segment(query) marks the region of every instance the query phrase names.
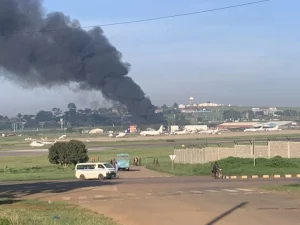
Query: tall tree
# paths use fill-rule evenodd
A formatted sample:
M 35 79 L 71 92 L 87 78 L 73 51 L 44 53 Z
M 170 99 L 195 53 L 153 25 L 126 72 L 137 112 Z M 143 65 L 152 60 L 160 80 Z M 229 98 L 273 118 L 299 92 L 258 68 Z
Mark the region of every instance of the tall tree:
M 44 111 L 43 110 L 39 111 L 36 115 L 36 117 L 35 117 L 37 122 L 48 121 L 52 121 L 53 119 L 53 113 L 50 111 Z
M 52 107 L 52 112 L 55 117 L 56 117 L 62 114 L 62 110 L 58 108 L 54 107 L 53 109 Z

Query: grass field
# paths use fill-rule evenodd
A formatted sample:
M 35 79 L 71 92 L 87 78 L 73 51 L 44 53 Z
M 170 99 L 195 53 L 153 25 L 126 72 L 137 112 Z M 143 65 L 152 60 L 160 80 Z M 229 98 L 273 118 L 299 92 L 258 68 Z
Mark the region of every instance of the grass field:
M 49 163 L 46 155 L 41 155 L 41 156 L 3 157 L 0 158 L 0 164 L 2 168 L 0 168 L 0 181 L 23 180 L 60 179 L 74 179 L 74 168 L 75 167 L 71 166 L 65 169 L 57 165 L 52 165 Z M 142 158 L 142 163 L 145 164 L 148 162 L 152 162 L 153 157 L 157 157 L 164 160 L 168 159 L 168 155 L 173 154 L 173 147 L 166 147 L 160 148 L 156 147 L 148 148 L 140 148 L 133 148 L 127 149 L 121 148 L 114 150 L 110 150 L 97 152 L 93 152 L 89 153 L 89 158 L 97 157 L 101 161 L 110 161 L 112 158 L 116 158 L 116 154 L 121 153 L 130 153 L 131 158 L 136 157 Z
M 262 175 L 266 174 L 273 175 L 277 174 L 281 175 L 288 174 L 300 174 L 300 159 L 287 159 L 279 157 L 275 157 L 270 159 L 266 159 L 260 158 L 256 159 L 256 167 L 253 163 L 253 159 L 246 159 L 230 157 L 218 161 L 219 165 L 223 171 L 223 175 Z M 147 168 L 160 172 L 181 176 L 206 175 L 211 175 L 212 163 L 200 164 L 174 164 L 174 170 L 172 170 L 172 165 L 170 160 L 161 160 L 159 167 L 152 164 L 147 165 Z
M 190 165 L 186 164 L 175 164 L 174 170 L 172 170 L 171 163 L 169 156 L 174 150 L 173 146 L 167 146 L 163 147 L 144 147 L 118 148 L 115 150 L 108 150 L 96 152 L 89 152 L 89 158 L 99 158 L 100 161 L 109 161 L 119 153 L 129 153 L 132 159 L 136 157 L 143 159 L 141 164 L 147 166 L 147 168 L 161 172 L 182 176 L 183 175 L 191 176 L 194 175 L 210 175 L 211 173 L 212 163 Z M 52 165 L 49 163 L 46 155 L 39 156 L 5 157 L 0 158 L 0 164 L 3 168 L 0 168 L 0 181 L 25 180 L 29 180 L 74 179 L 74 167 L 72 166 L 65 169 L 57 165 Z M 220 160 L 219 164 L 223 170 L 224 175 L 242 175 L 285 174 L 296 174 L 300 173 L 300 159 L 285 159 L 280 157 L 276 157 L 271 159 L 256 159 L 256 166 L 253 166 L 253 159 L 229 158 Z M 159 158 L 159 166 L 153 166 L 153 158 Z
M 298 184 L 293 184 L 278 186 L 263 186 L 262 188 L 267 190 L 280 191 L 287 192 L 300 193 L 300 183 Z
M 108 218 L 107 218 L 100 214 L 93 213 L 82 208 L 77 207 L 72 205 L 68 205 L 64 203 L 51 203 L 35 201 L 22 201 L 10 204 L 6 204 L 10 201 L 6 199 L 2 199 L 0 202 L 0 225 L 57 225 L 61 224 L 84 225 L 115 225 L 119 224 Z

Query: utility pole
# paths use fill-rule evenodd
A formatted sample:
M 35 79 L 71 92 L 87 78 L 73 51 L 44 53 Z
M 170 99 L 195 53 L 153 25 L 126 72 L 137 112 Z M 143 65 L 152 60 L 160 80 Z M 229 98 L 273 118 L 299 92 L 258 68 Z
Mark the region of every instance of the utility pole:
M 174 112 L 173 116 L 174 114 L 173 119 L 174 117 L 174 127 L 176 124 L 176 116 Z
M 255 139 L 253 136 L 252 141 L 252 146 L 253 160 L 254 166 L 256 166 L 255 150 Z

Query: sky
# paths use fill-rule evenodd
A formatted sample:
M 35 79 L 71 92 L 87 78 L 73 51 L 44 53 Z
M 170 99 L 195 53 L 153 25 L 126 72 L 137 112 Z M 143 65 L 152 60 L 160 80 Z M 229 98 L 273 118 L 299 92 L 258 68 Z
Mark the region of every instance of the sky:
M 298 99 L 300 78 L 299 74 L 300 68 L 300 34 L 299 25 L 300 15 L 298 11 L 300 4 L 300 0 L 272 0 L 265 3 L 183 17 L 139 23 L 101 27 L 109 40 L 123 54 L 123 60 L 131 64 L 130 76 L 139 84 L 155 105 L 179 103 L 187 104 L 189 97 L 193 96 L 196 103 L 208 101 L 224 104 L 239 105 L 272 106 L 300 106 Z M 74 19 L 79 20 L 82 26 L 88 26 L 156 17 L 204 10 L 251 2 L 251 0 L 150 0 L 131 0 L 121 1 L 113 0 L 109 1 L 101 0 L 76 1 L 71 0 L 44 0 L 45 12 L 60 11 Z M 41 109 L 50 110 L 54 107 L 65 109 L 69 102 L 74 102 L 79 107 L 90 107 L 92 101 L 99 101 L 100 106 L 106 105 L 100 92 L 84 92 L 74 93 L 66 87 L 55 88 L 50 90 L 44 88 L 24 89 L 17 85 L 0 77 L 0 90 L 1 100 L 0 115 L 16 115 L 20 113 L 34 113 Z

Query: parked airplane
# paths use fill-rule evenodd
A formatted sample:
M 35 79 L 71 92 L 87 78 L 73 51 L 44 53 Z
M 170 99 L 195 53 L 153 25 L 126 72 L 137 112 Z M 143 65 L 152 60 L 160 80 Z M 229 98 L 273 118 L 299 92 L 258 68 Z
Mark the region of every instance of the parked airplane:
M 40 147 L 46 145 L 52 145 L 57 142 L 55 141 L 57 140 L 53 141 L 45 141 L 43 140 L 39 141 L 35 140 L 31 142 L 30 145 L 30 146 L 35 147 Z
M 272 128 L 266 128 L 266 131 L 281 131 L 281 128 L 280 130 L 278 125 Z
M 114 137 L 118 138 L 126 136 L 126 133 L 120 133 L 116 136 Z
M 34 141 L 30 143 L 30 146 L 33 147 L 40 147 L 45 145 L 43 142 L 39 141 Z
M 262 131 L 266 131 L 266 130 L 271 128 L 268 126 L 254 126 L 253 128 L 249 128 L 244 130 L 244 132 L 253 132 Z
M 161 125 L 159 129 L 160 130 L 154 131 L 144 131 L 140 132 L 140 135 L 143 136 L 154 136 L 161 135 L 163 132 L 163 126 Z
M 63 135 L 59 137 L 58 140 L 64 139 L 68 136 L 65 135 Z

